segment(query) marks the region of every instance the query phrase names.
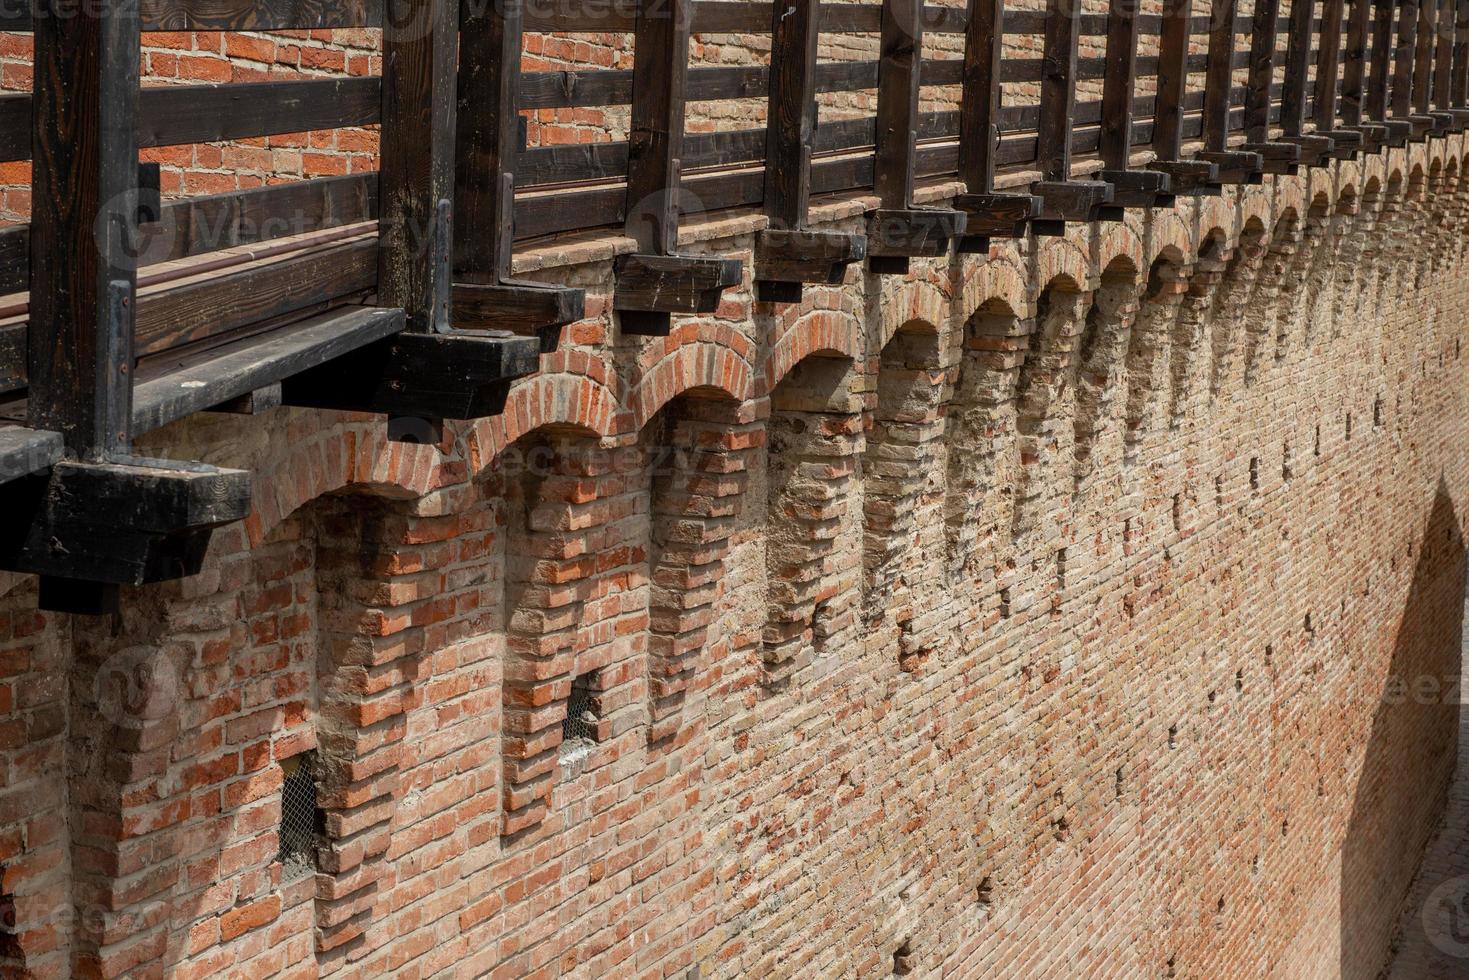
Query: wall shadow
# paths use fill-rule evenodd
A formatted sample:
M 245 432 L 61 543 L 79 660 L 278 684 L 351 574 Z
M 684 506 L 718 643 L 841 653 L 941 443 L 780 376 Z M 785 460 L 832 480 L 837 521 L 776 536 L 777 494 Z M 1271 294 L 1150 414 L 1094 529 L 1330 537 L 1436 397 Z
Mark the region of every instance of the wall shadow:
M 1388 673 L 1377 695 L 1352 808 L 1343 843 L 1340 886 L 1341 978 L 1370 980 L 1380 975 L 1395 946 L 1401 912 L 1427 847 L 1438 828 L 1455 772 L 1459 724 L 1459 694 L 1466 573 L 1465 547 L 1452 500 L 1440 480 L 1423 538 L 1413 544 L 1412 558 L 1400 550 L 1398 559 L 1416 562 Z

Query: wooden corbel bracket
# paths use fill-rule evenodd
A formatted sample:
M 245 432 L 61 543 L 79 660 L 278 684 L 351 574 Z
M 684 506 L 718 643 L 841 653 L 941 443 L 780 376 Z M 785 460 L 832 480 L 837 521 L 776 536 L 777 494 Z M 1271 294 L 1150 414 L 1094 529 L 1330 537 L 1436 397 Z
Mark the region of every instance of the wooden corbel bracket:
M 538 337 L 541 354 L 556 350 L 562 327 L 583 318 L 585 314 L 585 290 L 517 280 L 504 280 L 491 283 L 456 281 L 452 287 L 452 308 L 450 320 L 456 330 L 505 330 L 518 335 Z
M 864 235 L 804 229 L 786 229 L 768 228 L 757 235 L 754 253 L 757 300 L 765 302 L 800 302 L 803 284 L 840 284 L 845 279 L 846 266 L 863 260 L 867 253 L 867 240 Z
M 954 198 L 953 207 L 965 215 L 964 233 L 956 244 L 957 251 L 964 253 L 979 253 L 988 252 L 990 238 L 1021 238 L 1027 236 L 1029 221 L 1040 216 L 1044 202 L 1042 198 L 1029 194 L 983 193 L 961 193 Z
M 868 270 L 876 274 L 905 274 L 909 268 L 909 259 L 915 257 L 937 257 L 947 253 L 952 242 L 966 231 L 966 216 L 964 212 L 951 209 L 912 208 L 908 209 L 878 209 L 870 216 L 868 230 Z
M 618 257 L 613 264 L 616 277 L 613 306 L 619 315 L 622 332 L 633 335 L 664 336 L 669 333 L 672 314 L 702 314 L 714 312 L 718 308 L 723 291 L 739 284 L 743 276 L 743 262 L 736 258 L 682 255 L 630 254 Z
M 17 516 L 0 529 L 0 568 L 40 576 L 40 606 L 45 610 L 101 615 L 117 609 L 118 588 L 187 577 L 200 571 L 212 530 L 248 516 L 252 483 L 249 472 L 196 463 L 126 456 L 102 462 L 60 461 L 47 472 L 8 483 L 0 491 L 7 512 Z

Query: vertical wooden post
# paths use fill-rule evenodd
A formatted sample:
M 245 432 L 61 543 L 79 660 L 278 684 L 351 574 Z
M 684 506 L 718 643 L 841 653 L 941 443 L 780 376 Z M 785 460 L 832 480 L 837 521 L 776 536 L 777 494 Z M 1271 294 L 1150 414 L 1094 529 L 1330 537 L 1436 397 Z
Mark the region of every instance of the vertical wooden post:
M 869 221 L 869 271 L 882 274 L 907 273 L 909 257 L 947 252 L 951 239 L 963 231 L 965 218 L 962 212 L 913 208 L 912 199 L 917 134 L 922 40 L 922 0 L 884 0 L 882 9 L 874 165 L 874 188 L 881 206 Z
M 1250 143 L 1265 144 L 1270 140 L 1270 117 L 1276 31 L 1279 12 L 1279 0 L 1256 0 L 1252 16 L 1252 28 L 1244 122 Z
M 1340 112 L 1343 124 L 1350 127 L 1357 127 L 1363 123 L 1363 103 L 1366 45 L 1370 28 L 1371 0 L 1352 0 L 1347 27 L 1347 36 L 1342 55 L 1342 78 L 1340 100 Z
M 626 234 L 635 240 L 640 252 L 669 256 L 676 250 L 679 220 L 678 197 L 681 180 L 690 8 L 689 0 L 640 0 L 636 21 L 625 226 Z
M 1232 80 L 1232 61 L 1237 0 L 1218 0 L 1212 10 L 1206 73 L 1203 120 L 1203 136 L 1206 149 L 1213 151 L 1224 151 L 1227 147 L 1228 121 Z
M 1312 106 L 1312 116 L 1317 135 L 1331 138 L 1334 145 L 1333 156 L 1339 159 L 1353 159 L 1362 142 L 1362 136 L 1358 131 L 1337 128 L 1338 97 L 1337 90 L 1342 41 L 1341 37 L 1344 18 L 1344 0 L 1325 0 L 1317 59 L 1317 67 Z
M 77 6 L 55 0 L 38 8 L 34 23 L 34 73 L 32 115 L 32 178 L 28 421 L 32 427 L 60 432 L 69 451 L 88 462 L 121 456 L 130 450 L 136 278 L 138 68 L 140 37 L 137 5 L 120 0 L 105 0 Z
M 764 177 L 764 209 L 771 225 L 758 236 L 755 252 L 756 288 L 759 300 L 774 302 L 798 302 L 805 282 L 834 284 L 843 281 L 846 265 L 865 257 L 866 237 L 829 232 L 819 233 L 806 231 L 809 203 L 812 149 L 817 133 L 818 113 L 815 98 L 815 71 L 818 58 L 818 0 L 780 0 L 772 4 L 772 40 L 767 121 L 767 150 Z
M 1414 77 L 1417 64 L 1417 34 L 1419 22 L 1419 0 L 1401 0 L 1398 10 L 1397 40 L 1393 50 L 1392 75 L 1390 110 L 1392 119 L 1400 124 L 1406 124 L 1411 138 L 1418 139 L 1426 135 L 1430 121 L 1414 112 Z
M 613 299 L 625 334 L 667 335 L 671 312 L 713 312 L 724 289 L 739 282 L 743 272 L 739 260 L 676 255 L 681 204 L 681 177 L 692 0 L 640 0 L 636 22 L 624 232 L 636 242 L 638 253 L 619 257 L 614 268 L 618 279 Z
M 459 67 L 457 83 L 453 198 L 452 317 L 455 327 L 507 329 L 521 335 L 538 335 L 543 354 L 556 349 L 561 327 L 584 317 L 584 290 L 513 280 L 514 176 L 520 145 L 519 89 L 521 70 L 524 0 L 499 0 L 466 6 L 459 27 Z
M 809 202 L 811 154 L 817 127 L 817 108 L 815 100 L 815 71 L 818 54 L 817 0 L 782 0 L 773 4 L 773 18 L 767 124 L 767 164 L 764 177 L 764 207 L 772 228 L 795 229 L 805 225 Z
M 1316 72 L 1312 106 L 1312 118 L 1318 132 L 1326 132 L 1335 129 L 1337 113 L 1337 91 L 1341 38 L 1344 16 L 1344 0 L 1326 0 L 1323 9 L 1322 24 L 1316 62 Z
M 494 3 L 469 5 L 460 25 L 460 65 L 458 73 L 454 202 L 453 268 L 456 279 L 493 284 L 511 276 L 514 172 L 519 140 L 518 100 L 523 30 L 523 0 L 500 0 Z
M 995 155 L 998 147 L 998 118 L 1001 91 L 999 72 L 1003 50 L 1003 0 L 969 0 L 966 28 L 960 119 L 959 176 L 972 194 L 987 194 L 994 190 Z
M 1072 134 L 1075 124 L 1075 81 L 1080 13 L 1081 5 L 1070 0 L 1049 0 L 1043 49 L 1036 164 L 1043 181 L 1065 182 L 1071 179 Z
M 1459 28 L 1455 0 L 1438 0 L 1438 10 L 1436 16 L 1436 44 L 1432 84 L 1430 114 L 1435 120 L 1437 132 L 1462 131 L 1469 122 L 1469 114 L 1455 113 L 1453 103 L 1453 76 L 1456 40 Z
M 454 125 L 458 0 L 391 0 L 384 9 L 379 190 L 380 253 L 378 294 L 381 305 L 404 309 L 410 331 L 429 333 L 448 331 L 450 322 Z
M 967 16 L 960 111 L 960 137 L 958 173 L 969 193 L 958 195 L 954 207 L 966 213 L 966 233 L 956 246 L 960 252 L 987 252 L 990 237 L 1022 237 L 1030 219 L 1039 215 L 1042 201 L 1027 194 L 998 194 L 994 192 L 994 174 L 999 141 L 998 119 L 1001 90 L 999 71 L 1003 54 L 1003 0 L 969 0 Z M 1043 225 L 1036 229 L 1043 232 L 1049 229 Z
M 1224 183 L 1261 183 L 1264 164 L 1260 153 L 1228 149 L 1229 116 L 1231 107 L 1232 67 L 1237 0 L 1220 0 L 1212 8 L 1202 120 L 1204 148 L 1196 157 L 1218 166 L 1218 179 Z
M 1287 51 L 1285 61 L 1280 113 L 1280 126 L 1285 137 L 1297 137 L 1303 134 L 1307 73 L 1312 37 L 1311 27 L 1315 5 L 1307 0 L 1292 0 L 1287 31 Z
M 1430 106 L 1438 0 L 1418 0 L 1418 17 L 1413 57 L 1414 64 L 1412 84 L 1412 109 L 1415 114 L 1426 114 Z
M 1156 104 L 1153 123 L 1153 148 L 1157 160 L 1150 167 L 1169 173 L 1174 191 L 1211 194 L 1220 193 L 1218 165 L 1204 160 L 1182 160 L 1183 119 L 1192 0 L 1164 0 L 1161 13 Z
M 874 188 L 884 209 L 906 209 L 911 207 L 911 198 L 920 83 L 919 64 L 922 39 L 921 21 L 922 0 L 884 0 L 882 10 L 878 92 Z
M 1112 186 L 1102 181 L 1076 181 L 1071 179 L 1071 145 L 1075 123 L 1075 84 L 1080 6 L 1072 0 L 1049 0 L 1043 49 L 1036 166 L 1042 178 L 1032 186 L 1032 191 L 1043 199 L 1042 218 L 1055 221 L 1090 221 L 1101 217 L 1122 218 L 1120 209 L 1105 214 L 1100 210 L 1111 201 Z
M 1138 38 L 1137 0 L 1111 0 L 1109 5 L 1099 140 L 1099 154 L 1105 167 L 1098 176 L 1112 185 L 1114 206 L 1169 206 L 1173 200 L 1170 176 L 1160 170 L 1130 170 Z
M 1459 119 L 1465 118 L 1459 113 L 1469 109 L 1469 0 L 1456 0 L 1453 63 L 1450 90 L 1451 105 Z
M 1394 7 L 1393 0 L 1375 0 L 1370 57 L 1370 72 L 1365 103 L 1365 112 L 1369 122 L 1384 126 L 1389 145 L 1402 146 L 1410 136 L 1411 125 L 1404 119 L 1390 118 L 1388 94 L 1396 76 L 1394 61 L 1395 54 L 1393 20 Z
M 1287 27 L 1287 50 L 1282 90 L 1280 116 L 1281 140 L 1301 145 L 1301 160 L 1308 165 L 1318 165 L 1335 150 L 1334 140 L 1325 136 L 1304 134 L 1307 80 L 1310 57 L 1314 4 L 1308 0 L 1293 0 Z

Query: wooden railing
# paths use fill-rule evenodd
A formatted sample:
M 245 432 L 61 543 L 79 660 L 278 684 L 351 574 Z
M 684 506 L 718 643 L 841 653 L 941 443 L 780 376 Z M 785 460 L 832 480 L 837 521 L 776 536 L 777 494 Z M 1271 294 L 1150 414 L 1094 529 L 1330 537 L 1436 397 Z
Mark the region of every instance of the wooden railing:
M 965 9 L 898 0 L 869 3 L 563 0 L 529 7 L 516 0 L 314 0 L 310 3 L 197 0 L 55 2 L 52 7 L 0 11 L 0 29 L 34 33 L 33 92 L 0 95 L 0 162 L 32 160 L 31 224 L 0 230 L 0 420 L 0 490 L 29 518 L 0 542 L 0 567 L 42 573 L 45 603 L 61 608 L 104 609 L 116 585 L 177 576 L 196 567 L 210 528 L 245 513 L 249 474 L 135 458 L 133 437 L 199 410 L 248 411 L 279 403 L 380 412 L 399 438 L 431 438 L 437 420 L 497 413 L 508 388 L 583 310 L 581 291 L 512 279 L 514 242 L 601 227 L 622 228 L 637 247 L 617 260 L 614 304 L 624 333 L 666 333 L 672 315 L 710 312 L 742 274 L 740 260 L 678 253 L 680 220 L 699 212 L 758 206 L 770 219 L 756 243 L 753 274 L 762 301 L 798 301 L 805 283 L 840 282 L 847 265 L 865 260 L 871 274 L 903 273 L 913 257 L 986 250 L 990 238 L 1063 233 L 1067 221 L 1120 220 L 1126 207 L 1146 207 L 1465 128 L 1469 121 L 1469 3 L 1258 0 L 1247 16 L 1230 0 L 1198 17 L 1187 0 L 1165 0 L 1160 16 L 1139 14 L 1135 0 L 1115 0 L 1105 16 L 1056 0 L 1044 12 L 1003 10 L 1003 0 L 971 0 Z M 145 31 L 323 29 L 380 28 L 383 75 L 213 85 L 141 86 L 137 70 Z M 139 149 L 375 124 L 380 127 L 380 171 L 163 202 Z M 524 33 L 592 31 L 633 35 L 631 68 L 521 71 Z M 522 111 L 627 106 L 629 138 L 579 145 L 524 145 Z M 811 199 L 869 188 L 878 201 L 865 235 L 808 229 Z M 771 36 L 768 64 L 690 65 L 690 37 L 715 33 Z M 766 123 L 732 131 L 690 134 L 684 122 L 689 102 L 745 99 L 765 104 Z M 875 61 L 821 61 L 820 40 L 849 32 L 880 37 Z M 875 113 L 822 119 L 821 96 L 875 91 Z M 949 207 L 918 207 L 914 182 L 942 176 L 965 186 Z M 1035 171 L 1031 186 L 999 191 L 997 173 Z M 924 92 L 953 91 L 938 111 L 922 111 Z M 1041 57 L 1006 57 L 1029 37 Z M 95 499 L 129 501 L 102 514 Z

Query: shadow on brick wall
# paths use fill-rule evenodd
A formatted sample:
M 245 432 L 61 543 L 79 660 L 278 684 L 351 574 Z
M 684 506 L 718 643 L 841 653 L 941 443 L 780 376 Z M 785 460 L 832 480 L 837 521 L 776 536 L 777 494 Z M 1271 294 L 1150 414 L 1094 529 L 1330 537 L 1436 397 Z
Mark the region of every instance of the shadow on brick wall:
M 1459 684 L 1466 573 L 1465 545 L 1452 500 L 1440 481 L 1423 537 L 1407 552 L 1397 551 L 1397 561 L 1415 561 L 1414 572 L 1386 676 L 1363 682 L 1357 697 L 1374 697 L 1371 724 L 1360 769 L 1348 763 L 1348 773 L 1360 772 L 1343 843 L 1340 892 L 1341 978 L 1377 978 L 1394 948 L 1402 908 L 1426 848 L 1440 822 L 1455 769 L 1459 718 Z

